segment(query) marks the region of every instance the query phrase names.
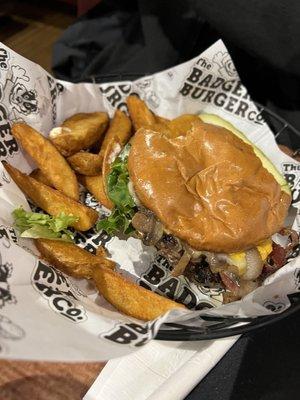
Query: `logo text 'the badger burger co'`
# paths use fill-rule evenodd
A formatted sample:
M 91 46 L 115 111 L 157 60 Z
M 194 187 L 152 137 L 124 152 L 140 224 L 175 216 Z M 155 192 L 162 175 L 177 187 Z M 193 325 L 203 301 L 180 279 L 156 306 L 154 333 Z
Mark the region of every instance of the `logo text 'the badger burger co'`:
M 108 332 L 104 332 L 99 335 L 100 338 L 104 338 L 118 344 L 130 345 L 133 347 L 139 347 L 145 344 L 155 337 L 158 331 L 159 327 L 158 321 L 154 320 L 143 324 L 132 323 L 122 324 L 118 324 L 112 329 Z
M 245 118 L 252 122 L 259 124 L 263 124 L 263 118 L 256 109 L 251 106 L 250 98 L 245 88 L 236 75 L 231 79 L 229 75 L 225 77 L 217 76 L 213 73 L 211 71 L 212 64 L 207 65 L 207 61 L 200 58 L 195 66 L 194 65 L 180 88 L 179 92 L 183 97 L 188 97 L 192 100 L 198 101 L 222 108 L 223 110 L 234 114 L 240 117 Z
M 292 203 L 294 204 L 300 202 L 300 163 L 283 163 L 282 166 L 282 171 L 287 182 L 291 188 L 292 194 Z
M 111 109 L 116 109 L 116 108 L 126 112 L 127 110 L 126 98 L 131 92 L 131 90 L 132 86 L 130 82 L 126 83 L 118 84 L 103 84 L 99 86 L 99 88 L 101 93 L 105 98 L 107 102 L 109 107 L 111 107 Z
M 4 107 L 0 103 L 0 157 L 4 159 L 9 155 L 10 156 L 11 156 L 18 151 L 18 146 L 16 140 L 11 136 L 10 129 L 10 123 L 8 122 L 8 118 L 7 113 Z M 1 98 L 1 93 L 0 94 L 0 100 Z M 0 87 L 0 92 L 1 92 L 1 88 Z
M 3 51 L 7 52 L 6 50 L 0 48 L 0 59 L 7 70 L 4 81 L 0 85 L 0 158 L 5 159 L 9 156 L 11 157 L 19 151 L 18 145 L 11 133 L 11 122 L 23 121 L 24 116 L 38 113 L 38 106 L 37 93 L 34 89 L 30 87 L 30 79 L 24 68 L 18 65 L 13 65 L 9 68 L 7 68 L 7 62 L 8 58 L 3 61 Z
M 51 99 L 52 109 L 52 120 L 53 124 L 56 124 L 57 112 L 57 97 L 64 91 L 64 87 L 61 83 L 57 83 L 56 80 L 49 75 L 47 77 L 47 81 L 49 86 Z
M 0 48 L 0 69 L 5 70 L 9 69 L 8 68 L 8 63 L 9 55 L 6 49 L 2 48 Z
M 219 300 L 222 290 L 223 289 L 210 289 L 201 285 L 196 287 L 192 287 L 188 279 L 184 277 L 174 277 L 169 274 L 172 268 L 167 259 L 161 254 L 157 253 L 154 260 L 139 280 L 140 285 L 159 294 L 184 304 L 188 309 L 200 310 L 213 307 Z
M 65 275 L 40 261 L 39 260 L 32 276 L 32 285 L 48 303 L 51 309 L 71 321 L 77 323 L 85 321 L 87 317 L 84 307 L 77 302 L 78 298 L 79 290 L 69 282 Z

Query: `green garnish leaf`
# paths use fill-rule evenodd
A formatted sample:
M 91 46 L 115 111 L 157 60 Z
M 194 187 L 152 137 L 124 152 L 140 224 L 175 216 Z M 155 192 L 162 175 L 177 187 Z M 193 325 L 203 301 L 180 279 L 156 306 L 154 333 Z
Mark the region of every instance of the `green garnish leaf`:
M 133 199 L 129 192 L 128 188 L 129 176 L 127 166 L 127 158 L 125 158 L 123 162 L 120 158 L 117 158 L 115 162 L 113 163 L 111 171 L 107 177 L 107 181 L 108 195 L 110 199 L 115 205 L 121 209 L 128 208 L 126 207 L 133 208 L 135 205 Z
M 133 216 L 135 212 L 136 211 L 132 210 L 126 213 L 122 212 L 116 207 L 108 217 L 101 220 L 97 223 L 97 229 L 106 231 L 109 235 L 122 231 L 124 234 L 128 234 L 133 231 L 133 229 L 131 225 L 131 221 Z
M 63 212 L 56 216 L 56 217 L 45 214 L 25 211 L 21 206 L 20 208 L 15 209 L 12 214 L 14 218 L 14 224 L 20 233 L 20 237 L 31 238 L 41 238 L 68 241 L 68 242 L 73 241 L 74 237 L 73 233 L 67 228 L 73 223 L 78 221 L 78 217 L 72 215 L 68 215 Z
M 136 211 L 136 205 L 128 189 L 129 175 L 127 165 L 130 146 L 128 144 L 111 165 L 111 170 L 107 177 L 107 184 L 108 196 L 115 206 L 111 214 L 107 218 L 100 220 L 97 224 L 97 229 L 106 231 L 109 234 L 113 234 L 120 231 L 128 235 L 133 229 L 131 223 L 132 218 Z

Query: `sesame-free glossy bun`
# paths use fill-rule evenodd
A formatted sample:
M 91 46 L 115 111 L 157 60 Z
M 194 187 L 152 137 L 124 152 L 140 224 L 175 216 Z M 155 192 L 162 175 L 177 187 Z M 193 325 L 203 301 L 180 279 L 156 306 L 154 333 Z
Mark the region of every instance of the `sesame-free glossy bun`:
M 153 130 L 143 128 L 137 131 L 132 141 L 128 164 L 129 172 L 136 194 L 143 205 L 154 212 L 166 229 L 195 249 L 228 253 L 242 251 L 252 247 L 278 231 L 283 225 L 291 199 L 287 193 L 282 191 L 280 186 L 274 178 L 262 165 L 261 161 L 255 154 L 251 145 L 244 142 L 227 129 L 213 125 L 204 123 L 200 121 L 193 123 L 191 130 L 180 136 L 171 139 Z

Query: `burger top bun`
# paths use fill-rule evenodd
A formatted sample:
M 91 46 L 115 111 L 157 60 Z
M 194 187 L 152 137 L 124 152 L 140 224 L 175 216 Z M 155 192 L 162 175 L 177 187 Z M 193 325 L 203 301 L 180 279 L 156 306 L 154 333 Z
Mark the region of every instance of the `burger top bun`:
M 128 161 L 129 174 L 138 198 L 145 207 L 152 210 L 168 231 L 184 241 L 194 249 L 230 253 L 249 249 L 276 232 L 282 227 L 292 197 L 283 191 L 273 176 L 262 165 L 261 161 L 255 154 L 252 146 L 244 142 L 228 130 L 218 126 L 204 123 L 199 120 L 193 123 L 191 129 L 181 136 L 170 138 L 150 129 L 142 128 L 134 135 Z

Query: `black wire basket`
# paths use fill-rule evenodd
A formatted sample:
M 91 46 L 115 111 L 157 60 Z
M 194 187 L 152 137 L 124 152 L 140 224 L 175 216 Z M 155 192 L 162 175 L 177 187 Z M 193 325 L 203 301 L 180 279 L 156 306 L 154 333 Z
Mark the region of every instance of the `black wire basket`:
M 193 327 L 175 323 L 164 323 L 156 335 L 156 340 L 183 341 L 210 340 L 248 333 L 252 331 L 279 321 L 291 314 L 300 310 L 300 292 L 289 296 L 288 295 L 291 305 L 288 309 L 281 313 L 264 316 L 250 318 L 217 316 L 211 317 L 201 317 L 203 321 L 201 327 L 197 326 Z M 259 113 L 271 129 L 278 144 L 285 145 L 292 149 L 294 152 L 293 156 L 300 154 L 300 132 L 277 114 L 261 104 L 256 103 Z M 122 73 L 118 74 L 109 74 L 90 78 L 89 82 L 97 84 L 118 81 L 134 80 L 146 76 L 138 73 Z

